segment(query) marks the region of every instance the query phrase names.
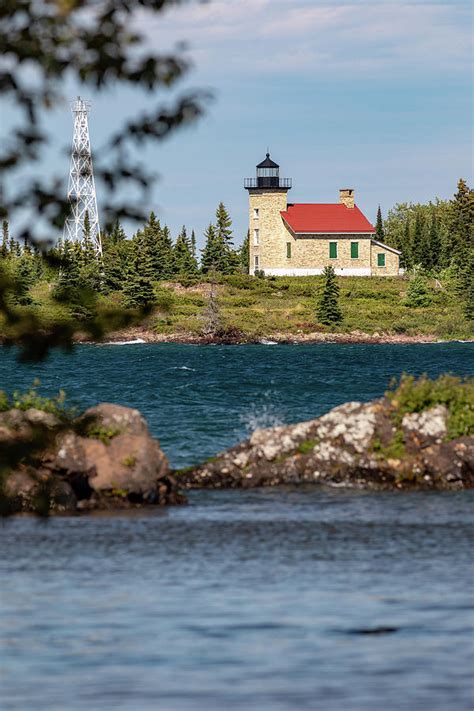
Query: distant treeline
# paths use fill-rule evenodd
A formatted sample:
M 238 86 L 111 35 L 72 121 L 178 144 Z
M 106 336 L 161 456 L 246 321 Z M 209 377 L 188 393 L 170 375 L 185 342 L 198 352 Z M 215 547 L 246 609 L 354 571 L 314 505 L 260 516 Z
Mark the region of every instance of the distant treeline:
M 204 230 L 205 245 L 198 256 L 194 231 L 189 234 L 184 226 L 174 241 L 167 226 L 161 224 L 153 212 L 144 226 L 129 240 L 120 224 L 116 224 L 111 233 L 102 235 L 103 253 L 101 259 L 96 258 L 86 214 L 82 243 L 62 241 L 49 251 L 54 260 L 44 260 L 39 250 L 27 244 L 21 246 L 9 234 L 8 222 L 3 222 L 2 263 L 22 287 L 16 291 L 18 303 L 31 304 L 29 289 L 40 280 L 54 284 L 53 295 L 66 300 L 74 300 L 74 289 L 87 288 L 96 293 L 121 292 L 121 303 L 127 307 L 141 307 L 154 303 L 154 282 L 174 279 L 179 281 L 195 279 L 213 272 L 225 275 L 242 272 L 249 273 L 248 234 L 240 248 L 234 247 L 231 217 L 221 202 L 217 208 L 214 221 Z M 379 207 L 376 224 L 377 238 L 401 251 L 401 265 L 417 279 L 416 288 L 423 289 L 422 281 L 427 275 L 436 276 L 442 274 L 450 279 L 466 305 L 467 316 L 474 317 L 474 191 L 461 178 L 453 199 L 422 204 L 395 204 L 384 221 Z
M 139 307 L 154 303 L 154 282 L 173 279 L 197 278 L 210 272 L 229 274 L 248 271 L 248 236 L 240 248 L 235 248 L 232 239 L 232 221 L 223 203 L 217 206 L 215 222 L 209 224 L 204 234 L 205 244 L 198 259 L 194 229 L 189 236 L 185 225 L 173 242 L 168 226 L 162 224 L 152 211 L 146 224 L 129 239 L 118 222 L 110 234 L 102 234 L 102 255 L 99 259 L 94 249 L 87 213 L 85 219 L 82 243 L 62 240 L 48 252 L 49 259 L 44 260 L 40 251 L 26 243 L 21 246 L 9 233 L 8 221 L 3 223 L 3 238 L 0 253 L 3 258 L 3 263 L 11 274 L 22 286 L 17 301 L 25 305 L 32 302 L 28 294 L 30 288 L 40 281 L 48 281 L 54 284 L 54 296 L 73 301 L 74 289 L 87 289 L 100 293 L 122 292 L 122 304 L 127 307 Z M 60 267 L 55 269 L 54 262 Z
M 461 179 L 458 183 L 458 189 L 452 200 L 438 200 L 427 204 L 403 203 L 396 204 L 388 213 L 387 217 L 382 223 L 380 211 L 377 220 L 377 235 L 380 240 L 400 250 L 402 266 L 409 270 L 420 266 L 427 271 L 443 270 L 454 264 L 463 271 L 468 268 L 472 258 L 474 219 L 474 191 Z

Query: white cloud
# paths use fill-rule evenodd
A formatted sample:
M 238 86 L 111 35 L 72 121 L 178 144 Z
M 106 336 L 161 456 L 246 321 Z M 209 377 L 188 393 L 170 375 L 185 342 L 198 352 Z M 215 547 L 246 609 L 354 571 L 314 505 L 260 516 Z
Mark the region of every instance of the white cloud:
M 169 11 L 164 18 L 140 23 L 155 47 L 160 44 L 168 47 L 178 40 L 186 40 L 197 65 L 213 74 L 221 72 L 239 72 L 290 73 L 294 71 L 330 74 L 346 71 L 378 73 L 388 70 L 433 71 L 451 71 L 469 66 L 471 42 L 469 6 L 462 2 L 363 2 L 309 2 L 305 0 L 216 0 L 203 4 L 190 4 Z

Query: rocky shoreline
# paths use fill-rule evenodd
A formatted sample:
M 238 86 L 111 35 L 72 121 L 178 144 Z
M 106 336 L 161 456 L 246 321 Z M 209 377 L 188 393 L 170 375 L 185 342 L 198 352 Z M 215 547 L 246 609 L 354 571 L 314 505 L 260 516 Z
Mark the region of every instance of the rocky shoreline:
M 473 383 L 444 375 L 437 381 L 405 379 L 394 392 L 368 403 L 348 402 L 313 420 L 254 431 L 249 439 L 196 466 L 173 472 L 158 442 L 150 434 L 145 420 L 138 410 L 106 403 L 90 408 L 77 418 L 69 418 L 33 407 L 9 409 L 0 413 L 0 450 L 2 457 L 0 471 L 0 513 L 78 514 L 87 512 L 122 510 L 187 503 L 184 491 L 192 489 L 218 489 L 310 484 L 371 490 L 457 490 L 474 488 L 474 438 Z
M 213 336 L 196 334 L 189 332 L 167 333 L 169 334 L 157 333 L 144 327 L 133 327 L 109 334 L 106 343 L 126 343 L 130 342 L 157 343 L 174 343 L 198 345 L 220 344 L 225 345 L 260 344 L 306 344 L 327 343 L 350 344 L 402 344 L 435 343 L 447 342 L 434 335 L 420 335 L 413 336 L 402 334 L 377 333 L 369 334 L 359 331 L 355 331 L 348 333 L 325 332 L 299 333 L 288 333 L 278 332 L 256 337 L 245 334 L 237 330 L 229 330 Z M 92 340 L 77 334 L 76 343 L 92 343 Z
M 447 440 L 449 411 L 443 404 L 424 411 L 404 415 L 399 425 L 396 424 L 396 408 L 386 397 L 369 403 L 350 402 L 335 408 L 320 418 L 292 425 L 256 430 L 249 439 L 198 466 L 182 472 L 177 481 L 187 488 L 248 488 L 309 483 L 331 486 L 373 490 L 399 490 L 403 489 L 456 490 L 474 487 L 474 437 L 469 435 Z

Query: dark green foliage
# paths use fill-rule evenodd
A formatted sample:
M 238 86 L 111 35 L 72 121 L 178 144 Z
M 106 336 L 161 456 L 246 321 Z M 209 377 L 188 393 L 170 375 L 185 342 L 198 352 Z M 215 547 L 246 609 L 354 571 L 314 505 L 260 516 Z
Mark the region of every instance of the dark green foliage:
M 432 299 L 426 277 L 419 271 L 414 277 L 410 279 L 409 285 L 407 291 L 407 295 L 404 304 L 411 308 L 426 307 L 431 303 Z
M 233 244 L 231 240 L 232 238 L 232 221 L 223 203 L 220 202 L 216 210 L 216 221 L 215 225 L 218 238 L 221 238 L 224 244 L 231 246 Z
M 248 274 L 250 261 L 249 254 L 249 245 L 250 235 L 248 230 L 243 242 L 239 251 L 240 263 L 241 270 L 246 274 Z
M 0 255 L 2 258 L 6 258 L 8 254 L 9 250 L 9 226 L 7 220 L 3 220 L 2 225 L 2 244 L 0 250 Z
M 424 249 L 423 240 L 423 219 L 422 212 L 418 210 L 415 215 L 415 220 L 413 236 L 412 247 L 412 251 L 413 261 L 414 265 L 422 265 L 423 259 L 423 253 Z
M 210 223 L 204 234 L 205 240 L 205 245 L 202 251 L 201 264 L 201 271 L 205 274 L 213 270 L 218 270 L 223 250 L 225 245 L 222 239 L 218 240 L 216 230 L 214 225 Z
M 437 222 L 436 211 L 432 211 L 428 241 L 430 252 L 430 266 L 424 265 L 428 268 L 438 269 L 441 263 L 441 241 Z
M 380 206 L 379 204 L 377 212 L 376 225 L 376 237 L 378 241 L 384 242 L 385 240 L 385 236 L 383 224 L 383 220 Z
M 156 299 L 151 279 L 142 272 L 140 262 L 136 255 L 129 263 L 125 277 L 125 283 L 123 289 L 123 305 L 127 308 L 146 308 L 152 306 Z
M 339 306 L 339 288 L 333 267 L 328 266 L 324 268 L 323 283 L 319 298 L 317 309 L 318 320 L 325 325 L 332 325 L 341 322 L 343 318 L 342 312 Z
M 394 383 L 386 395 L 394 407 L 393 418 L 396 425 L 400 426 L 405 414 L 421 412 L 439 405 L 445 405 L 448 411 L 448 427 L 447 440 L 474 434 L 474 379 L 470 378 L 463 379 L 449 375 L 443 375 L 435 380 L 431 380 L 424 375 L 417 379 L 408 375 L 402 375 L 398 384 Z
M 193 254 L 193 247 L 187 237 L 186 227 L 184 225 L 176 240 L 174 248 L 174 272 L 180 276 L 193 276 L 197 274 L 198 270 L 197 262 Z

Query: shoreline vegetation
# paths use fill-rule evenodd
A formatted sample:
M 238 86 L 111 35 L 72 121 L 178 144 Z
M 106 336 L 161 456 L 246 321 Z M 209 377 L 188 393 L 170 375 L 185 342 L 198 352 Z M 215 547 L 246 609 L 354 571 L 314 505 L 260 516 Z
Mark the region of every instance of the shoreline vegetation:
M 411 306 L 407 302 L 413 281 L 406 277 L 338 277 L 339 295 L 338 299 L 343 318 L 343 322 L 327 325 L 318 322 L 316 311 L 318 296 L 324 277 L 255 277 L 244 274 L 214 275 L 206 277 L 154 283 L 155 303 L 144 312 L 135 311 L 132 323 L 104 333 L 99 340 L 79 326 L 74 336 L 74 342 L 106 342 L 140 340 L 150 343 L 164 343 L 168 342 L 198 344 L 217 343 L 229 344 L 269 342 L 284 343 L 407 343 L 474 340 L 473 322 L 465 317 L 462 302 L 454 289 L 449 274 L 441 278 L 425 278 L 424 299 L 419 306 Z M 30 288 L 32 304 L 15 306 L 18 312 L 34 313 L 46 334 L 56 324 L 67 324 L 71 316 L 71 305 L 55 300 L 53 285 L 43 281 Z M 118 291 L 99 296 L 96 312 L 107 319 L 107 313 L 119 308 L 120 296 Z M 5 327 L 0 321 L 0 343 L 14 337 L 15 325 Z
M 104 402 L 78 415 L 64 407 L 64 393 L 53 399 L 41 397 L 35 387 L 26 393 L 0 394 L 0 431 L 6 460 L 0 469 L 0 515 L 31 513 L 42 515 L 118 510 L 186 503 L 185 489 L 245 488 L 307 484 L 368 490 L 460 490 L 474 487 L 474 379 L 443 375 L 435 380 L 405 376 L 391 386 L 383 397 L 366 403 L 350 402 L 337 406 L 319 418 L 303 422 L 254 430 L 250 438 L 196 465 L 173 471 L 158 441 L 150 435 L 146 421 L 138 410 Z
M 4 220 L 0 257 L 0 290 L 3 296 L 0 318 L 0 342 L 21 344 L 26 357 L 41 357 L 52 345 L 68 347 L 75 341 L 131 340 L 138 337 L 148 342 L 217 343 L 287 342 L 412 343 L 423 341 L 473 340 L 474 336 L 474 258 L 472 232 L 474 221 L 474 191 L 462 179 L 452 200 L 425 204 L 396 204 L 383 221 L 380 209 L 377 218 L 377 239 L 400 250 L 404 276 L 341 277 L 328 265 L 321 276 L 275 277 L 259 272 L 249 276 L 249 234 L 239 248 L 235 246 L 231 218 L 223 202 L 218 204 L 214 219 L 205 231 L 203 248 L 199 251 L 195 233 L 184 226 L 175 239 L 153 212 L 141 229 L 129 237 L 119 223 L 102 236 L 102 253 L 94 248 L 88 214 L 84 218 L 83 241 L 60 240 L 53 246 L 40 248 L 26 241 L 22 245 L 10 234 L 8 221 Z

